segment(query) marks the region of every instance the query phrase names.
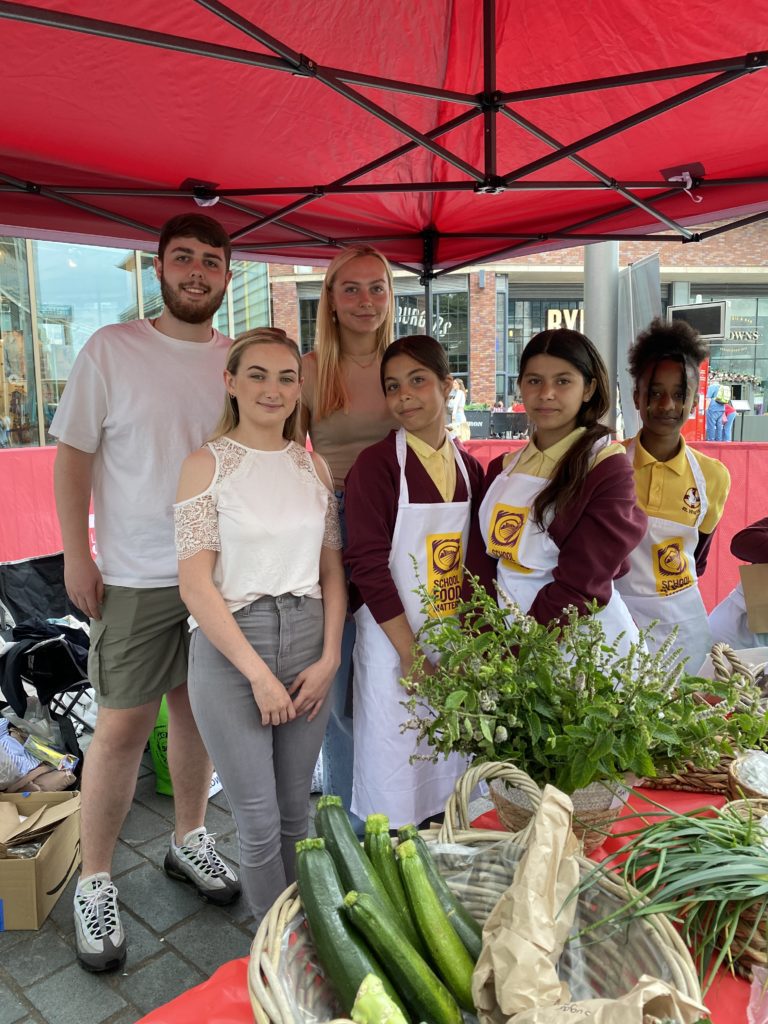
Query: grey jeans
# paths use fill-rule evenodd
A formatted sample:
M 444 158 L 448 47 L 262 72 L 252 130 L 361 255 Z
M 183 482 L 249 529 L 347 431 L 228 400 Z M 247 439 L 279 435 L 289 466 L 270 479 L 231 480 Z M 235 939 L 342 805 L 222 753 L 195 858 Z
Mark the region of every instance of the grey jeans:
M 330 708 L 329 699 L 311 723 L 305 714 L 281 726 L 262 726 L 260 713 L 248 681 L 208 640 L 199 627 L 193 631 L 190 653 L 188 686 L 191 706 L 199 731 L 216 768 L 239 830 L 241 855 L 241 880 L 258 924 L 282 890 L 294 880 L 295 843 L 307 834 L 311 776 L 319 753 Z M 322 600 L 283 595 L 276 598 L 264 597 L 235 613 L 235 618 L 247 639 L 279 680 L 288 687 L 301 671 L 322 655 L 324 618 Z

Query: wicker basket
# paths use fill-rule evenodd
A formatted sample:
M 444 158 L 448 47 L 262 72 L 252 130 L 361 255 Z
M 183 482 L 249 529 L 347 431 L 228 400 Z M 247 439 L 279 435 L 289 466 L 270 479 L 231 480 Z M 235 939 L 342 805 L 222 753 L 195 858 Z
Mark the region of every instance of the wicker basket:
M 748 980 L 752 981 L 752 968 L 756 966 L 764 968 L 768 966 L 768 910 L 763 914 L 757 906 L 742 913 L 731 946 L 734 971 Z M 764 798 L 757 799 L 745 799 L 732 801 L 728 806 L 743 818 L 757 817 L 761 818 L 768 814 L 768 799 Z
M 653 789 L 708 793 L 726 796 L 731 795 L 730 774 L 733 757 L 723 756 L 717 765 L 710 768 L 703 768 L 689 761 L 678 773 L 640 780 L 639 786 Z M 724 643 L 715 643 L 712 648 L 710 658 L 715 679 L 723 681 L 738 673 L 754 684 L 754 673 L 752 667 L 743 661 L 730 646 Z
M 249 996 L 256 1021 L 261 1024 L 299 1024 L 312 1018 L 321 1021 L 334 1019 L 332 995 L 316 959 L 295 884 L 284 891 L 263 920 L 252 943 L 248 973 Z M 560 975 L 577 989 L 586 985 L 593 993 L 613 998 L 625 992 L 644 974 L 665 978 L 687 997 L 700 1002 L 701 994 L 692 960 L 680 937 L 666 917 L 652 916 L 634 921 L 629 930 L 619 933 L 610 925 L 602 936 L 598 930 L 581 946 L 577 940 L 567 945 L 558 967 Z M 505 857 L 499 856 L 499 863 L 522 854 L 529 835 L 530 825 L 518 834 L 468 829 L 468 798 L 489 765 L 474 766 L 460 779 L 446 809 L 445 822 L 441 829 L 421 833 L 427 841 L 451 843 L 475 849 L 504 841 Z M 483 875 L 483 883 L 464 890 L 454 887 L 471 913 L 479 920 L 484 920 L 512 881 L 513 871 L 500 867 Z M 607 875 L 580 903 L 581 924 L 602 920 L 627 899 L 627 887 L 617 879 Z M 521 772 L 519 781 L 538 806 L 541 791 Z M 438 861 L 451 883 L 450 870 L 441 856 Z M 588 871 L 595 865 L 579 857 L 580 866 Z
M 609 834 L 611 826 L 619 816 L 629 791 L 618 784 L 597 782 L 570 795 L 573 805 L 573 831 L 582 842 L 584 854 L 588 855 L 601 846 Z M 530 782 L 527 776 L 509 762 L 497 762 L 479 766 L 481 777 L 489 781 L 490 796 L 502 825 L 511 832 L 518 832 L 525 828 L 533 816 L 539 800 L 532 796 L 529 787 L 521 784 L 521 775 Z M 488 773 L 481 773 L 484 768 L 488 769 Z
M 768 793 L 756 789 L 745 782 L 741 777 L 741 769 L 749 755 L 745 754 L 733 760 L 729 767 L 728 780 L 728 793 L 731 800 L 736 802 L 750 799 L 768 801 Z

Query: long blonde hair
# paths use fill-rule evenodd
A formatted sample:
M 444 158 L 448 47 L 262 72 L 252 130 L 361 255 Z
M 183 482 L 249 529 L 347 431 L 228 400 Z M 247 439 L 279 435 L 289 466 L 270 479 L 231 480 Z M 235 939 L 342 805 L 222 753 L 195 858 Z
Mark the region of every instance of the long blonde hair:
M 297 361 L 299 380 L 302 376 L 302 367 L 300 351 L 295 341 L 287 336 L 286 332 L 279 328 L 260 327 L 248 331 L 238 336 L 228 351 L 226 370 L 233 375 L 237 374 L 243 353 L 252 345 L 275 344 L 284 346 Z M 240 420 L 237 400 L 227 392 L 222 415 L 215 428 L 210 440 L 214 440 L 230 432 L 238 426 Z M 285 421 L 282 434 L 285 439 L 293 439 L 299 415 L 300 401 L 295 409 Z
M 320 297 L 317 316 L 315 343 L 317 366 L 317 379 L 314 403 L 314 415 L 319 420 L 347 406 L 348 398 L 341 371 L 341 337 L 331 304 L 331 291 L 338 272 L 353 259 L 366 256 L 374 256 L 382 262 L 389 290 L 389 302 L 386 317 L 376 332 L 376 349 L 379 359 L 394 338 L 394 295 L 392 271 L 386 257 L 373 247 L 366 245 L 356 245 L 345 249 L 334 258 L 327 269 Z

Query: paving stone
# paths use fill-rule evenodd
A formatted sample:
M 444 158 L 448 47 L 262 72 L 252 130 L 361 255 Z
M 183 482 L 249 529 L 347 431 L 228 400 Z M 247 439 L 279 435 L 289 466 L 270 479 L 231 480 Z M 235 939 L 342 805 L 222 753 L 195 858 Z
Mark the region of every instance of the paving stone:
M 119 840 L 116 845 L 112 863 L 112 877 L 116 879 L 127 870 L 129 870 L 142 862 L 142 858 L 140 854 L 136 852 L 134 848 Z
M 217 840 L 221 837 L 228 835 L 236 831 L 236 824 L 229 810 L 223 810 L 217 806 L 209 803 L 206 814 L 205 824 L 208 831 L 216 834 Z
M 3 957 L 2 965 L 4 970 L 21 986 L 25 988 L 32 983 L 51 974 L 58 969 L 71 963 L 74 958 L 72 948 L 58 934 L 49 921 L 42 930 L 26 934 L 28 938 L 12 946 Z
M 221 791 L 209 799 L 209 804 L 212 804 L 229 813 L 231 813 L 230 805 L 223 790 Z
M 73 965 L 26 989 L 26 996 L 44 1019 L 52 1024 L 101 1024 L 126 1006 L 125 1000 L 114 990 L 106 979 L 86 972 L 77 965 Z
M 192 887 L 170 879 L 161 871 L 149 864 L 135 869 L 122 877 L 118 886 L 120 902 L 142 921 L 161 934 L 199 910 L 200 901 Z
M 25 1007 L 20 998 L 0 981 L 0 1024 L 16 1024 L 24 1019 L 28 1015 L 29 1009 L 28 1003 Z
M 169 824 L 167 820 L 149 809 L 139 802 L 133 804 L 120 832 L 120 839 L 124 842 L 133 845 L 169 832 Z
M 156 783 L 154 775 L 150 774 L 138 779 L 134 800 L 139 802 L 172 823 L 174 816 L 174 802 L 171 796 L 156 793 Z
M 119 980 L 119 988 L 122 994 L 145 1013 L 169 1001 L 206 979 L 203 974 L 182 960 L 174 953 L 169 951 L 161 957 L 152 961 L 127 978 Z M 66 1024 L 62 1021 L 56 1024 Z
M 158 867 L 162 868 L 165 856 L 169 848 L 170 836 L 170 832 L 166 832 L 159 836 L 144 843 L 138 844 L 132 848 L 140 857 L 144 861 L 148 861 L 154 864 Z
M 226 860 L 236 866 L 239 866 L 240 860 L 240 849 L 239 838 L 236 831 L 225 836 L 216 839 L 216 850 Z
M 109 1018 L 102 1023 L 104 1024 L 136 1024 L 138 1014 L 137 1010 L 132 1009 L 124 1012 L 120 1012 L 116 1015 Z
M 147 958 L 160 952 L 164 949 L 164 943 L 160 941 L 160 938 L 142 924 L 130 913 L 124 910 L 121 914 L 121 919 L 127 940 L 127 953 L 126 970 L 130 973 L 141 965 Z M 123 897 L 121 892 L 119 898 Z
M 15 931 L 6 931 L 0 932 L 0 965 L 3 961 L 5 951 L 18 942 L 28 937 L 30 933 L 29 931 Z
M 189 960 L 207 976 L 211 975 L 222 963 L 248 955 L 252 939 L 239 928 L 227 922 L 218 908 L 208 906 L 193 918 L 172 931 L 166 937 L 166 945 L 171 946 Z

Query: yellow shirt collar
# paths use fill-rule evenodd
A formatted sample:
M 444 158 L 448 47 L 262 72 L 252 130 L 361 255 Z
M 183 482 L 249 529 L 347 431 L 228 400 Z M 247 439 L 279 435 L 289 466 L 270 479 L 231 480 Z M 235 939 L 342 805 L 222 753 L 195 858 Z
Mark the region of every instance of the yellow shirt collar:
M 638 470 L 653 464 L 658 464 L 667 467 L 677 475 L 681 476 L 687 472 L 688 464 L 685 439 L 681 436 L 679 450 L 673 458 L 665 462 L 661 463 L 643 447 L 638 434 L 635 438 L 635 448 L 633 464 L 634 468 Z
M 439 449 L 435 449 L 430 445 L 414 435 L 406 431 L 406 440 L 408 444 L 421 460 L 428 459 L 441 458 L 446 464 L 453 460 L 452 442 L 446 437 L 444 442 Z
M 537 448 L 531 439 L 522 452 L 516 468 L 520 469 L 528 463 L 543 458 L 555 465 L 569 449 L 587 429 L 583 427 L 578 427 L 558 442 L 542 451 Z

